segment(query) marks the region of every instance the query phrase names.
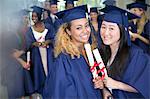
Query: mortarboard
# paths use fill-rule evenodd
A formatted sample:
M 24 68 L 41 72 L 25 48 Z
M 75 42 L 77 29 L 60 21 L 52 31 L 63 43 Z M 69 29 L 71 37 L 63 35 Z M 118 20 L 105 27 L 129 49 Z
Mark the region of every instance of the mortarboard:
M 137 1 L 138 2 L 134 2 L 130 4 L 127 4 L 127 9 L 136 8 L 141 8 L 146 11 L 148 6 L 149 8 L 150 6 L 150 5 L 147 4 L 143 2 Z
M 83 5 L 81 6 L 75 7 L 67 10 L 61 11 L 57 13 L 56 12 L 56 16 L 61 20 L 61 23 L 64 23 L 69 22 L 73 20 L 82 18 L 86 18 L 86 12 L 88 12 L 87 5 Z
M 74 6 L 74 1 L 79 1 L 77 0 L 63 0 L 66 1 L 66 4 L 73 4 Z
M 99 13 L 98 12 L 97 7 L 91 7 L 90 9 L 90 13 L 93 12 Z
M 50 5 L 57 5 L 57 2 L 60 2 L 57 0 L 50 0 L 49 3 L 50 1 Z
M 42 8 L 38 6 L 33 6 L 31 7 L 33 10 L 33 12 L 35 12 L 41 15 L 43 11 L 43 8 Z
M 103 20 L 109 22 L 120 24 L 124 27 L 125 33 L 125 37 L 127 41 L 128 46 L 132 45 L 131 44 L 131 42 L 128 29 L 128 19 L 132 19 L 139 18 L 139 17 L 127 11 L 117 7 L 113 6 L 109 6 L 111 5 L 107 6 L 104 8 L 100 10 L 105 13 Z
M 116 0 L 105 0 L 103 3 L 103 4 L 108 5 L 112 5 L 112 6 L 116 5 Z

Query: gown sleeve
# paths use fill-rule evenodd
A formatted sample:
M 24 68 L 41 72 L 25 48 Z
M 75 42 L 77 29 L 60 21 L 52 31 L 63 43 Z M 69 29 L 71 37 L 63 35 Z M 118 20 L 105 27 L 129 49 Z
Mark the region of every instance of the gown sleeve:
M 150 96 L 150 75 L 149 77 L 150 73 L 150 57 L 146 54 L 141 51 L 137 51 L 132 53 L 134 54 L 133 57 L 132 56 L 130 60 L 131 60 L 128 66 L 128 69 L 126 70 L 130 71 L 130 75 L 129 74 L 128 77 L 130 76 L 130 79 L 127 83 L 133 87 L 137 90 L 139 94 L 141 94 L 144 98 L 148 99 L 150 98 L 149 94 Z

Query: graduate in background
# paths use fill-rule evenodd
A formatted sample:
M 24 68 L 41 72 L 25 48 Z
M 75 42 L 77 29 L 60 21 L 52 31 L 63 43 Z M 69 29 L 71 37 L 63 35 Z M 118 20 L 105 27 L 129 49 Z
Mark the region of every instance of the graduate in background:
M 54 39 L 54 35 L 55 31 L 51 25 L 49 24 L 44 24 L 42 20 L 42 16 L 43 8 L 36 6 L 32 6 L 34 7 L 30 7 L 33 9 L 32 14 L 32 19 L 34 23 L 34 25 L 30 27 L 25 36 L 26 43 L 26 47 L 25 52 L 30 51 L 31 54 L 30 55 L 31 60 L 30 69 L 30 73 L 32 77 L 33 85 L 34 89 L 34 93 L 42 93 L 42 92 L 44 85 L 46 77 L 48 74 L 48 70 L 50 69 L 53 62 L 53 56 L 52 51 L 53 53 L 53 47 L 52 40 Z
M 128 17 L 131 19 L 138 17 L 134 15 L 133 14 L 126 11 L 117 7 L 111 6 L 106 6 L 105 8 L 100 11 L 106 12 L 105 13 L 104 19 L 101 26 L 101 30 L 100 32 L 103 43 L 100 50 L 101 50 L 103 59 L 108 71 L 109 77 L 106 77 L 103 81 L 105 88 L 103 89 L 103 93 L 104 99 L 106 99 L 106 97 L 111 96 L 115 99 L 139 99 L 143 98 L 148 99 L 150 98 L 149 94 L 150 90 L 149 88 L 150 86 L 150 76 L 148 76 L 150 73 L 149 74 L 150 66 L 150 57 L 146 54 L 138 47 L 135 45 L 131 43 L 128 28 Z
M 9 35 L 6 39 L 4 35 L 4 40 L 3 40 L 5 43 L 3 47 L 3 58 L 4 66 L 5 66 L 2 71 L 3 72 L 2 75 L 3 75 L 2 78 L 5 86 L 6 86 L 8 93 L 8 97 L 9 99 L 24 98 L 24 96 L 28 96 L 29 94 L 33 92 L 32 85 L 31 77 L 28 70 L 27 71 L 28 66 L 26 64 L 26 56 L 22 57 L 22 54 L 26 53 L 23 51 L 25 43 L 25 39 L 24 38 L 26 30 L 28 26 L 28 17 L 29 11 L 26 9 L 21 9 L 23 10 L 19 10 L 19 12 L 15 13 L 15 17 L 13 17 L 12 21 L 17 20 L 13 25 L 16 26 L 14 30 L 13 28 L 10 32 L 9 30 Z
M 54 53 L 56 59 L 52 69 L 51 69 L 48 77 L 46 81 L 45 87 L 43 92 L 43 96 L 45 99 L 49 98 L 56 99 L 61 99 L 59 98 L 65 99 L 69 99 L 73 98 L 77 99 L 101 99 L 101 95 L 99 90 L 95 89 L 92 80 L 92 73 L 90 72 L 90 68 L 84 56 L 85 56 L 84 51 L 84 44 L 87 43 L 90 36 L 91 31 L 88 20 L 86 17 L 87 8 L 86 4 L 82 6 L 74 7 L 74 8 L 57 13 L 57 16 L 62 19 L 62 24 L 59 29 L 56 36 L 56 40 L 55 44 Z
M 70 9 L 74 7 L 74 1 L 79 1 L 77 0 L 63 0 L 66 1 L 65 4 L 65 9 Z
M 92 34 L 93 32 L 96 39 L 96 41 L 98 44 L 99 46 L 101 43 L 101 39 L 99 33 L 99 31 L 100 29 L 103 16 L 104 15 L 100 15 L 98 11 L 97 7 L 91 7 L 90 10 L 90 14 L 89 12 L 90 18 L 90 24 L 92 32 Z
M 50 5 L 49 9 L 51 13 L 50 14 L 51 20 L 52 18 L 52 23 L 54 23 L 57 18 L 55 14 L 58 12 L 58 5 L 57 4 L 58 0 L 50 0 Z
M 150 6 L 148 5 L 143 2 L 137 1 L 139 2 L 134 2 L 130 4 L 127 5 L 127 9 L 131 10 L 129 11 L 137 15 L 138 16 L 142 17 L 141 18 L 135 19 L 130 21 L 129 26 L 129 28 L 133 34 L 130 36 L 132 36 L 132 40 L 134 44 L 138 45 L 140 47 L 146 52 L 148 52 L 150 43 L 149 41 L 150 33 L 150 22 L 146 14 L 147 6 Z

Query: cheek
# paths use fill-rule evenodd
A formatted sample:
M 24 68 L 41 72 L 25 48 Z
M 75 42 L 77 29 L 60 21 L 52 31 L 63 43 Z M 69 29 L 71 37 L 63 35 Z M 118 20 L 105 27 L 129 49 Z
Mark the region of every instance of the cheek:
M 115 33 L 113 36 L 115 40 L 116 38 L 116 41 L 120 40 L 120 33 Z
M 105 32 L 105 30 L 104 29 L 100 29 L 100 36 L 103 36 Z
M 89 32 L 91 32 L 91 28 L 89 26 L 87 29 L 87 32 L 91 33 Z

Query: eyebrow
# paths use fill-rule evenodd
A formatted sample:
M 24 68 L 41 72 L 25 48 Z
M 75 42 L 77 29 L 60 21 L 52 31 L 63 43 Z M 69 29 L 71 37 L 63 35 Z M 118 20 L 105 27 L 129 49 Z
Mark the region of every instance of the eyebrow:
M 113 25 L 109 25 L 107 26 L 116 27 Z M 103 23 L 102 25 L 106 26 L 107 25 Z
M 86 22 L 85 25 L 89 24 L 89 22 Z M 83 26 L 81 25 L 75 25 L 78 26 Z

